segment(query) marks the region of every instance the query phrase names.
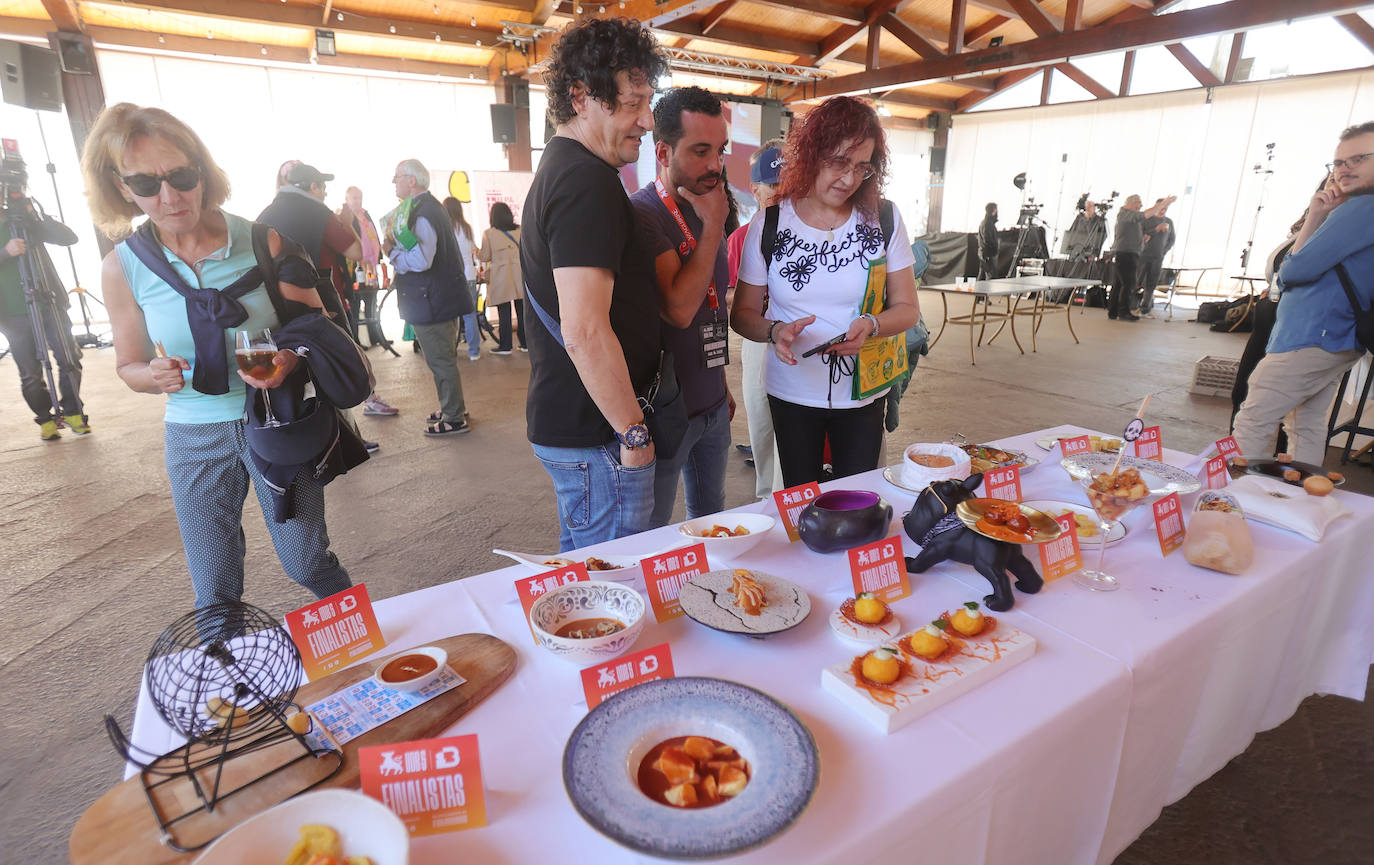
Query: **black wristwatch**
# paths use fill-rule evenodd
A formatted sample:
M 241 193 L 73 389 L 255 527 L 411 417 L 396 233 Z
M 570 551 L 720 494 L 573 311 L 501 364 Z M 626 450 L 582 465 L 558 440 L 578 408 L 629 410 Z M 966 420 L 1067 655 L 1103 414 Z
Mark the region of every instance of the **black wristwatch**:
M 649 445 L 652 439 L 647 426 L 641 422 L 629 426 L 623 433 L 617 432 L 616 437 L 623 446 L 631 450 L 641 449 Z

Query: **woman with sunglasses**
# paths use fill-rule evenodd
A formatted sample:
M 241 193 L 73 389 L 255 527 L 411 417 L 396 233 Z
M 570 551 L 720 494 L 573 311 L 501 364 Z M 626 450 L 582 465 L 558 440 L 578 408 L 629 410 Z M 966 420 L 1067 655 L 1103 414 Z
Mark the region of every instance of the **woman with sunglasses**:
M 872 107 L 850 97 L 833 97 L 811 111 L 787 136 L 777 195 L 777 222 L 771 257 L 762 250 L 767 211 L 757 212 L 746 234 L 731 318 L 732 327 L 746 339 L 771 344 L 766 385 L 784 483 L 788 487 L 821 479 L 826 441 L 830 443 L 835 477 L 842 477 L 878 467 L 884 422 L 885 391 L 855 400 L 853 382 L 857 356 L 866 339 L 902 333 L 917 322 L 918 312 L 911 246 L 900 213 L 893 207 L 891 236 L 883 237 L 880 190 L 886 177 L 888 155 L 884 132 Z M 863 314 L 861 307 L 873 268 L 886 260 L 886 303 L 879 314 Z M 805 354 L 834 340 L 839 340 L 819 353 Z
M 96 227 L 115 241 L 136 233 L 131 220 L 145 215 L 148 221 L 137 229 L 147 249 L 160 250 L 182 292 L 154 272 L 125 240 L 103 259 L 103 295 L 112 321 L 118 374 L 134 392 L 165 395 L 165 462 L 198 608 L 242 596 L 245 547 L 241 516 L 250 478 L 265 515 L 273 513 L 272 493 L 250 457 L 245 431 L 245 385 L 266 389 L 279 386 L 300 360 L 291 350 L 281 350 L 271 359 L 277 371 L 268 379 L 250 378 L 237 370 L 234 359 L 235 331 L 275 329 L 281 324 L 266 286 L 246 274 L 256 266 L 250 222 L 220 209 L 229 194 L 229 181 L 193 130 L 162 109 L 122 103 L 103 110 L 86 143 L 81 167 Z M 322 486 L 305 470 L 291 484 L 295 514 L 285 522 L 265 521 L 286 574 L 321 598 L 349 587 L 350 578 L 329 548 Z M 298 257 L 283 254 L 281 237 L 269 231 L 267 244 L 279 267 L 281 298 L 319 309 L 323 305 L 313 286 L 313 270 Z

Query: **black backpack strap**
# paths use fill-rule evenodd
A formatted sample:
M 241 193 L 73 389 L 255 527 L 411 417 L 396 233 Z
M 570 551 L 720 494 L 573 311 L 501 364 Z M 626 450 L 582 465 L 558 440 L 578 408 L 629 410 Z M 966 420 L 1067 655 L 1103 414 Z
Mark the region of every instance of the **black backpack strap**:
M 885 198 L 880 200 L 880 227 L 882 234 L 884 250 L 888 248 L 893 234 L 895 218 L 894 215 L 894 206 L 892 201 Z
M 1349 302 L 1357 317 L 1367 314 L 1367 311 L 1361 308 L 1351 279 L 1345 268 L 1343 263 L 1338 263 L 1335 269 Z M 1374 311 L 1374 306 L 1370 308 Z
M 769 206 L 765 211 L 765 216 L 761 241 L 761 249 L 766 265 L 771 261 L 776 243 L 777 228 L 781 206 L 775 204 Z
M 281 293 L 279 271 L 270 250 L 269 236 L 272 229 L 267 225 L 255 222 L 251 229 L 252 246 L 257 264 L 257 267 L 279 321 L 284 323 L 291 317 L 285 305 L 285 299 Z

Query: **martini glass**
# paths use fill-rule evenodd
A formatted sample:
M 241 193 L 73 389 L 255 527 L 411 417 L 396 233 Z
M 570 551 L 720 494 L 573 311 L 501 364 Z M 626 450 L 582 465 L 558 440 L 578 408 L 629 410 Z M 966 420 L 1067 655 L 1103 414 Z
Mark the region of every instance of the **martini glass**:
M 1084 488 L 1090 503 L 1098 519 L 1103 542 L 1100 546 L 1099 561 L 1095 570 L 1083 569 L 1074 578 L 1078 584 L 1094 591 L 1105 592 L 1114 591 L 1121 587 L 1119 581 L 1104 569 L 1105 554 L 1107 545 L 1105 541 L 1113 528 L 1125 515 L 1151 499 L 1147 484 L 1136 470 L 1123 468 L 1115 473 L 1105 471 L 1079 478 L 1079 482 Z

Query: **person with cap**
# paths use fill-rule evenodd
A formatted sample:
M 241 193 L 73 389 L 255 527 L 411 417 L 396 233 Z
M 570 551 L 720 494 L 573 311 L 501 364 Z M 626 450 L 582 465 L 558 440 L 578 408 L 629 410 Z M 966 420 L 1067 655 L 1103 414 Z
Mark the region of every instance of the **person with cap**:
M 274 200 L 259 215 L 257 220 L 300 244 L 311 258 L 318 274 L 317 288 L 328 309 L 335 310 L 334 298 L 338 299 L 335 321 L 343 327 L 347 326 L 345 308 L 351 301 L 352 290 L 346 263 L 347 259 L 360 260 L 363 255 L 362 242 L 351 226 L 325 206 L 326 184 L 335 177 L 301 161 L 292 161 L 285 164 L 279 174 L 284 180 Z M 373 393 L 364 404 L 364 414 L 394 417 L 399 412 Z M 377 442 L 366 441 L 369 453 L 379 450 Z
M 742 379 L 742 395 L 750 437 L 750 446 L 756 477 L 756 497 L 766 499 L 782 485 L 781 471 L 777 456 L 775 439 L 764 380 L 768 348 L 766 344 L 743 340 L 741 347 Z M 759 210 L 764 210 L 774 203 L 782 168 L 782 138 L 766 141 L 750 159 L 750 190 L 756 201 Z M 735 284 L 748 228 L 747 224 L 739 227 L 727 240 L 727 248 L 730 286 Z

